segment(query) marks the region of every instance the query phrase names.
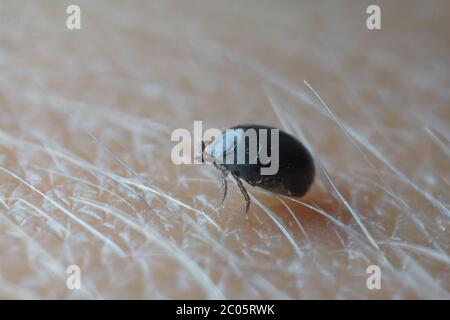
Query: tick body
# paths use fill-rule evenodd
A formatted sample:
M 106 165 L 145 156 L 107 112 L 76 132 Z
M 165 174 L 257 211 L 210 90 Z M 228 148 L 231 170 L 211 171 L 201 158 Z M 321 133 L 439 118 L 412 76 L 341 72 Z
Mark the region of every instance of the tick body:
M 301 142 L 291 135 L 276 128 L 260 125 L 238 125 L 222 132 L 220 136 L 207 147 L 202 142 L 202 158 L 206 156 L 222 174 L 222 205 L 227 193 L 227 177 L 230 173 L 236 181 L 246 201 L 246 213 L 250 206 L 250 198 L 241 180 L 245 181 L 251 185 L 279 194 L 290 196 L 302 196 L 308 191 L 314 179 L 315 171 L 313 159 L 311 155 Z

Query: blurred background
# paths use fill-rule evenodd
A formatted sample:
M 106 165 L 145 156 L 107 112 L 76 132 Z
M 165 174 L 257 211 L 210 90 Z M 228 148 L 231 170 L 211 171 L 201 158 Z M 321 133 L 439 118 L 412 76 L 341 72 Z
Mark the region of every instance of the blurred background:
M 0 298 L 126 299 L 217 298 L 243 299 L 373 299 L 450 298 L 450 164 L 450 70 L 449 1 L 112 1 L 0 0 Z M 301 199 L 284 198 L 249 187 L 254 202 L 249 213 L 244 214 L 244 202 L 236 185 L 232 182 L 224 208 L 220 208 L 220 174 L 209 165 L 175 165 L 170 161 L 171 132 L 178 127 L 193 130 L 193 120 L 202 120 L 205 128 L 223 128 L 246 123 L 274 125 L 298 137 L 310 149 L 316 160 L 317 179 L 310 193 Z M 81 8 L 81 31 L 66 28 L 67 6 L 74 4 Z M 381 8 L 381 30 L 368 30 L 366 8 L 373 3 Z M 367 267 L 377 265 L 381 272 L 381 290 L 367 288 Z M 71 264 L 81 268 L 81 289 L 71 290 L 67 285 Z

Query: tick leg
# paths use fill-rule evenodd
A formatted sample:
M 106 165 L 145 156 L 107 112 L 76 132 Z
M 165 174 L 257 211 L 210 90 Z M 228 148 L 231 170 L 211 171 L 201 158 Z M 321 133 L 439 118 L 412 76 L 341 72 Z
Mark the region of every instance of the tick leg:
M 245 212 L 247 213 L 250 207 L 251 200 L 246 189 L 243 184 L 239 177 L 239 175 L 235 173 L 232 173 L 232 174 L 236 181 L 239 187 L 241 192 L 245 199 L 246 203 L 246 208 Z
M 222 194 L 221 205 L 223 208 L 223 204 L 227 194 L 227 178 L 228 172 L 224 170 L 221 170 L 221 186 Z
M 202 140 L 201 145 L 201 160 L 203 164 L 204 162 L 204 153 L 206 146 L 205 142 Z
M 217 170 L 218 169 L 221 173 L 221 188 L 222 194 L 221 205 L 222 207 L 227 194 L 227 178 L 229 171 L 223 166 L 219 164 L 218 164 L 214 161 L 213 160 L 213 164 Z
M 205 152 L 206 146 L 212 143 L 212 142 L 205 143 L 202 139 L 201 144 L 201 153 L 200 157 L 198 156 L 195 157 L 196 160 L 200 160 L 202 162 L 200 163 L 205 163 L 205 160 L 208 161 L 212 162 L 215 160 L 210 155 L 206 154 L 206 159 L 205 158 Z

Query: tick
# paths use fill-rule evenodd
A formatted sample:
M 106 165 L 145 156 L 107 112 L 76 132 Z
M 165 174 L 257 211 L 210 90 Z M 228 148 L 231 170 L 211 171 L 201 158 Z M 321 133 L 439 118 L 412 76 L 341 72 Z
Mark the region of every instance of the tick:
M 314 162 L 310 153 L 303 144 L 291 135 L 279 129 L 261 125 L 239 125 L 225 130 L 213 141 L 208 144 L 202 141 L 202 151 L 201 158 L 204 163 L 205 158 L 215 166 L 221 173 L 221 179 L 222 195 L 221 204 L 223 204 L 227 194 L 227 178 L 230 173 L 235 180 L 246 202 L 246 213 L 249 209 L 251 201 L 247 191 L 241 179 L 253 186 L 259 187 L 272 192 L 288 196 L 303 196 L 309 189 L 314 179 L 315 173 Z

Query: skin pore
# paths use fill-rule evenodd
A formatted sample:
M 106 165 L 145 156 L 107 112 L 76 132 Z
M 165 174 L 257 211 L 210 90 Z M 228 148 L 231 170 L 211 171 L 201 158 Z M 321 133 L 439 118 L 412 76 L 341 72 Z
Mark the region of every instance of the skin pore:
M 365 21 L 367 4 L 363 1 L 78 1 L 82 12 L 82 30 L 67 30 L 65 23 L 67 2 L 46 0 L 37 2 L 2 1 L 1 7 L 12 19 L 3 19 L 0 31 L 0 285 L 0 298 L 227 298 L 231 299 L 378 298 L 449 298 L 450 283 L 449 230 L 450 138 L 449 77 L 449 1 L 381 1 L 382 30 L 367 30 Z M 316 182 L 304 198 L 286 198 L 246 185 L 253 203 L 247 215 L 238 185 L 230 178 L 224 207 L 220 207 L 220 173 L 211 165 L 175 165 L 170 161 L 171 133 L 178 128 L 192 129 L 194 119 L 203 121 L 205 127 L 221 129 L 248 122 L 278 127 L 294 135 L 311 150 L 316 162 Z M 77 264 L 81 271 L 81 290 L 67 289 L 67 267 Z M 367 289 L 368 266 L 377 265 L 381 272 L 381 289 Z

